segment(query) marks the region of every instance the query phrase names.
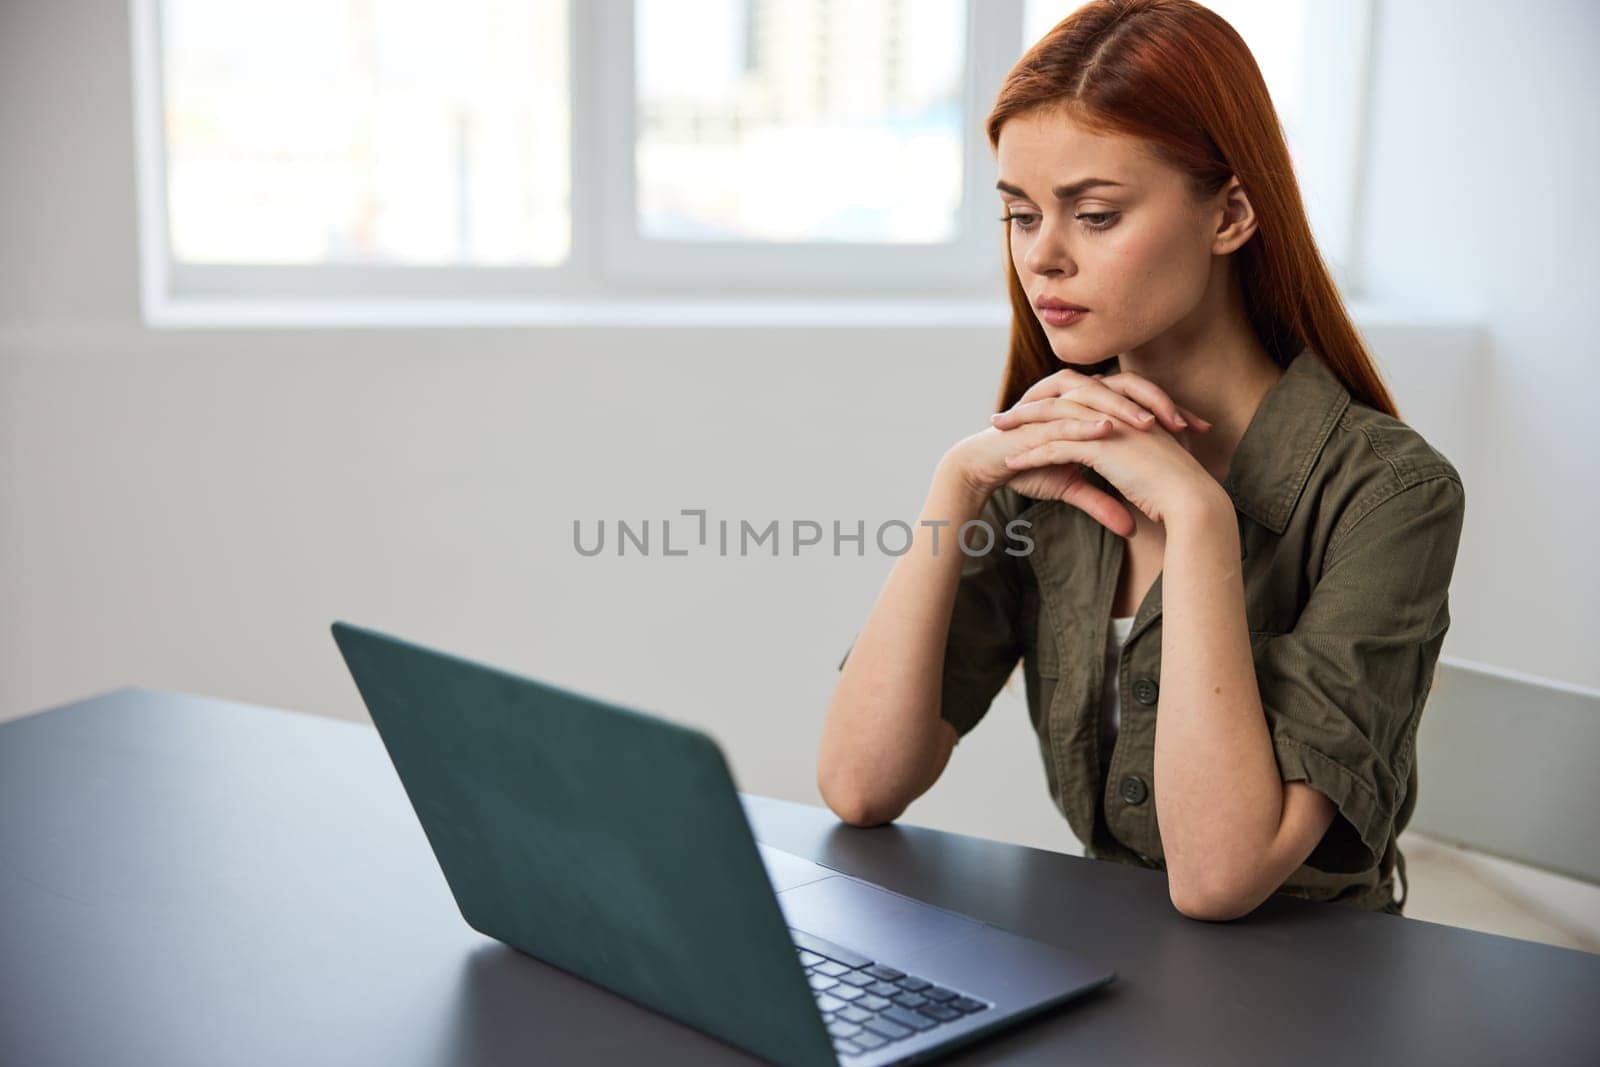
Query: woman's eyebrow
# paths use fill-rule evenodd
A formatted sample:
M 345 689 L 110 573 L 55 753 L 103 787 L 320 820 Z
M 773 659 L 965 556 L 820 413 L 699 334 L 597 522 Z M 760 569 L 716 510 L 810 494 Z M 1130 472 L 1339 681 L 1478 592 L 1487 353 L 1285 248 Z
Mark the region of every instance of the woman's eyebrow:
M 1092 187 L 1099 186 L 1122 186 L 1122 183 L 1107 179 L 1090 177 L 1070 184 L 1056 186 L 1052 191 L 1054 198 L 1061 200 L 1069 199 Z M 1026 193 L 1020 188 L 1001 180 L 996 183 L 996 189 L 1016 196 L 1027 197 Z

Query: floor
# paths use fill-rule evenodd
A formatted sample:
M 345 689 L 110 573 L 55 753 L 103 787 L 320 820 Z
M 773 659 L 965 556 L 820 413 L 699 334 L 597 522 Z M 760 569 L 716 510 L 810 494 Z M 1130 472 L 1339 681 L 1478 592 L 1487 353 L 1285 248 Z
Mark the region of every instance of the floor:
M 1405 903 L 1404 914 L 1408 917 L 1551 944 L 1600 954 L 1600 887 L 1454 846 L 1409 830 L 1400 836 L 1398 844 L 1406 859 L 1412 898 Z

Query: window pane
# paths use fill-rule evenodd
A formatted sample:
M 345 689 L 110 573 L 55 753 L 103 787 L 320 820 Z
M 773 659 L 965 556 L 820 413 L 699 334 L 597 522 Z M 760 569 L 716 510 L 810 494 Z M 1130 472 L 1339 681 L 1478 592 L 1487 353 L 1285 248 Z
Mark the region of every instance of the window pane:
M 958 232 L 962 182 L 962 93 L 965 53 L 965 5 L 959 0 L 641 0 L 636 4 L 638 221 L 641 236 L 652 239 L 711 241 L 930 243 L 952 240 Z
M 570 243 L 567 7 L 562 0 L 319 0 L 166 0 L 162 5 L 162 57 L 168 211 L 173 257 L 191 263 L 300 264 L 338 263 L 551 265 L 566 259 Z

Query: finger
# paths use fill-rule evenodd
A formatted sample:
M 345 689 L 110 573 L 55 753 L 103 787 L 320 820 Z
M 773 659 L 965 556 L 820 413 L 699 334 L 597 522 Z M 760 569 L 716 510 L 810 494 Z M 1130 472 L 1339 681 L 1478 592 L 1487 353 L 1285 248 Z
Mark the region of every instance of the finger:
M 1069 368 L 1050 374 L 1036 382 L 1025 391 L 1016 403 L 1021 403 L 1059 395 L 1065 390 L 1074 386 L 1081 380 L 1088 380 L 1086 376 Z
M 1001 429 L 1009 429 L 1036 422 L 1050 422 L 1070 419 L 1092 423 L 1098 420 L 1099 411 L 1063 397 L 1048 397 L 1018 405 L 1006 411 L 991 415 L 991 425 Z M 1096 417 L 1084 418 L 1084 412 Z
M 1137 400 L 1149 410 L 1158 414 L 1165 426 L 1173 432 L 1190 428 L 1203 432 L 1211 430 L 1212 425 L 1210 421 L 1173 401 L 1161 387 L 1149 379 L 1136 374 L 1119 372 L 1101 380 L 1106 386 Z
M 1051 396 L 1024 403 L 1020 402 L 1015 407 L 991 416 L 991 425 L 1001 429 L 1010 429 L 1032 423 L 1051 422 L 1068 419 L 1086 419 L 1091 422 L 1102 413 L 1115 415 L 1125 421 L 1138 416 L 1131 416 L 1123 405 L 1117 405 L 1120 410 L 1105 412 L 1106 404 L 1095 405 L 1077 388 L 1068 395 Z M 1157 424 L 1147 411 L 1143 420 L 1129 423 L 1135 428 L 1147 429 Z M 1115 397 L 1116 393 L 1108 391 L 1097 395 Z
M 1084 441 L 1108 437 L 1112 431 L 1112 420 L 1101 417 L 1090 409 L 1086 409 L 1091 417 L 1058 417 L 1052 420 L 1021 424 L 1012 430 L 1001 432 L 1010 434 L 1008 456 L 1024 454 L 1055 441 Z
M 1061 498 L 1065 503 L 1078 508 L 1107 528 L 1125 538 L 1132 538 L 1136 529 L 1135 520 L 1125 505 L 1105 492 L 1080 478 L 1067 488 Z
M 1106 412 L 1137 428 L 1144 429 L 1152 428 L 1157 422 L 1155 414 L 1133 399 L 1108 385 L 1106 381 L 1093 378 L 1062 396 L 1078 403 Z
M 1163 424 L 1173 433 L 1189 428 L 1189 423 L 1180 411 L 1179 407 L 1161 387 L 1149 379 L 1138 375 L 1119 373 L 1102 380 L 1105 386 L 1140 403 L 1143 407 L 1159 416 Z
M 1105 436 L 1112 429 L 1111 420 L 1103 418 L 1089 418 L 1066 417 L 1057 419 L 1043 425 L 1040 444 L 1053 440 L 1087 440 Z
M 1030 447 L 1026 446 L 1007 456 L 1005 462 L 1008 469 L 1015 471 L 1039 467 L 1076 463 L 1092 466 L 1084 460 L 1089 458 L 1084 449 L 1082 442 L 1057 438 Z

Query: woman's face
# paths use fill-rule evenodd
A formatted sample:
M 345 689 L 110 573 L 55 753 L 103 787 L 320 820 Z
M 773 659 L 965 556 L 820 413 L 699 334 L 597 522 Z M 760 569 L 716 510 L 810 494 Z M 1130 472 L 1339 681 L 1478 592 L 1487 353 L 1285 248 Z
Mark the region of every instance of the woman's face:
M 1002 126 L 997 151 L 1003 214 L 1009 216 L 1010 253 L 1017 275 L 1056 356 L 1067 365 L 1085 366 L 1137 348 L 1196 317 L 1206 301 L 1222 219 L 1220 203 L 1196 204 L 1187 191 L 1182 173 L 1146 153 L 1135 139 L 1089 132 L 1061 113 L 1033 112 L 1012 118 Z M 1089 309 L 1066 324 L 1050 323 L 1039 302 L 1051 297 Z M 1118 184 L 1084 184 L 1094 178 Z

